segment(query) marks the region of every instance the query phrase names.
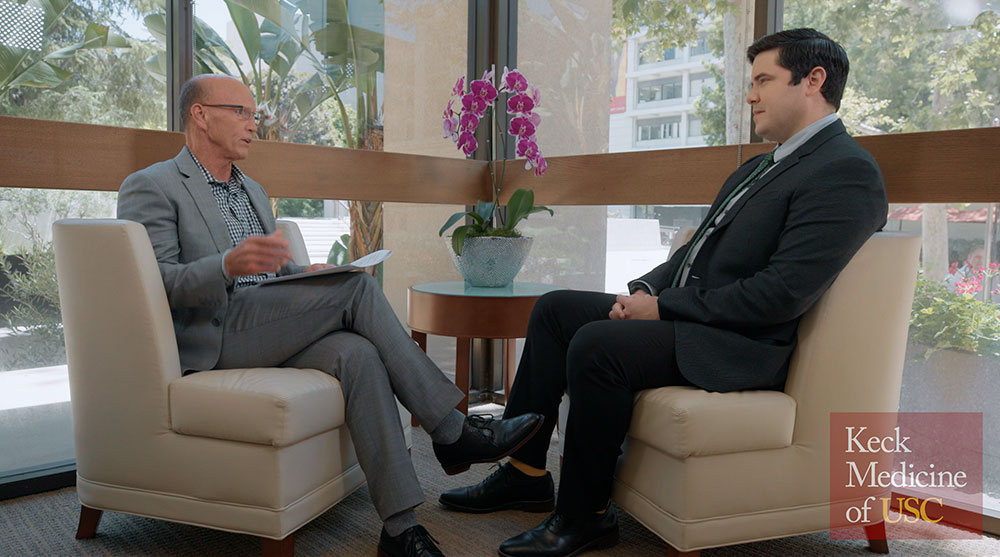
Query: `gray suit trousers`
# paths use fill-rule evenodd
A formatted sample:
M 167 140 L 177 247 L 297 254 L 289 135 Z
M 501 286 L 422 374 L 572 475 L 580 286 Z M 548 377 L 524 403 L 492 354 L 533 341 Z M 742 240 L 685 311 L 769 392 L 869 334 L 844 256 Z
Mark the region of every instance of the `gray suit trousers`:
M 422 503 L 424 499 L 406 447 L 394 396 L 430 431 L 461 401 L 463 394 L 416 345 L 399 322 L 375 280 L 367 273 L 345 273 L 307 278 L 273 285 L 242 288 L 232 294 L 223 331 L 222 351 L 217 368 L 258 367 L 263 366 L 313 368 L 329 373 L 341 382 L 346 404 L 345 418 L 378 515 L 383 519 Z

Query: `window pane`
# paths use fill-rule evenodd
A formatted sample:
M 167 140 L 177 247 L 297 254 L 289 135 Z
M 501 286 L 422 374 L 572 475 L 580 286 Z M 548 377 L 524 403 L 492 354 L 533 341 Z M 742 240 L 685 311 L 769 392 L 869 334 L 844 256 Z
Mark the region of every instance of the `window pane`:
M 688 123 L 688 136 L 693 137 L 702 136 L 702 123 L 700 118 L 696 117 L 689 116 Z
M 257 132 L 261 139 L 353 148 L 364 142 L 371 125 L 379 122 L 384 76 L 384 18 L 379 2 L 352 2 L 346 18 L 332 7 L 338 3 L 302 3 L 261 4 L 281 9 L 267 13 L 273 20 L 248 10 L 239 4 L 222 0 L 206 0 L 195 3 L 195 73 L 228 74 L 243 80 L 255 94 L 258 106 L 267 116 Z M 360 28 L 353 46 L 371 55 L 363 62 L 347 55 L 348 41 L 330 41 L 332 35 L 347 34 L 345 20 Z M 309 18 L 311 25 L 303 29 L 302 18 Z M 358 96 L 364 99 L 359 113 Z
M 408 0 L 403 2 L 386 2 L 386 81 L 384 97 L 385 150 L 395 152 L 459 158 L 465 155 L 442 132 L 442 115 L 456 80 L 467 73 L 467 52 L 468 2 L 463 0 L 425 2 Z M 448 205 L 417 203 L 384 203 L 385 248 L 393 249 L 393 256 L 385 263 L 384 290 L 401 321 L 406 322 L 407 287 L 423 282 L 462 280 L 452 261 L 444 239 L 438 238 L 438 231 L 451 214 L 465 210 L 464 205 Z M 428 339 L 428 354 L 447 374 L 454 371 L 455 339 L 430 335 Z
M 874 2 L 847 9 L 840 3 L 819 0 L 785 0 L 784 5 L 784 28 L 813 27 L 822 30 L 844 46 L 852 64 L 840 113 L 852 134 L 864 135 L 1000 126 L 1000 44 L 997 39 L 997 30 L 1000 25 L 1000 3 L 990 0 L 951 1 L 947 0 L 923 0 L 903 8 L 889 2 Z
M 0 446 L 5 447 L 0 456 L 0 483 L 20 479 L 19 474 L 71 463 L 74 459 L 66 362 L 52 247 L 51 223 L 60 218 L 108 218 L 114 215 L 117 194 L 110 192 L 88 192 L 11 188 L 0 188 L 0 259 L 4 263 L 0 275 Z
M 1000 509 L 1000 416 L 995 402 L 1000 393 L 996 378 L 1000 368 L 1000 285 L 998 281 L 998 203 L 953 205 L 930 204 L 916 205 L 891 205 L 887 229 L 922 233 L 924 245 L 922 267 L 915 295 L 903 376 L 900 410 L 912 412 L 983 412 L 983 508 L 995 515 Z M 948 261 L 945 265 L 933 263 L 928 259 Z
M 614 3 L 522 0 L 518 3 L 518 66 L 532 84 L 540 88 L 542 121 L 538 129 L 539 148 L 545 156 L 568 155 L 725 144 L 749 141 L 750 121 L 743 99 L 750 76 L 744 53 L 752 34 L 753 2 L 720 3 L 693 20 L 687 12 L 666 10 L 661 2 Z M 595 290 L 623 291 L 625 287 L 616 274 L 637 277 L 664 260 L 664 243 L 656 238 L 668 238 L 673 227 L 672 206 L 615 207 L 557 207 L 555 218 L 536 214 L 520 228 L 531 231 L 536 237 L 529 260 L 518 280 L 563 280 L 559 284 Z M 558 264 L 574 271 L 565 273 L 542 272 Z M 647 234 L 629 237 L 633 227 Z M 647 251 L 650 257 L 625 254 Z M 572 229 L 572 241 L 562 239 Z M 619 218 L 632 224 L 608 222 Z
M 926 0 L 901 6 L 879 1 L 846 8 L 840 3 L 819 0 L 785 0 L 783 25 L 787 28 L 806 26 L 820 29 L 845 46 L 852 66 L 840 112 L 851 134 L 864 135 L 1000 126 L 1000 42 L 996 41 L 1000 20 L 997 1 L 968 1 Z M 1000 370 L 1000 331 L 995 326 L 997 280 L 989 264 L 996 264 L 998 252 L 995 205 L 973 204 L 891 206 L 890 227 L 923 233 L 922 278 L 918 287 L 902 388 L 901 411 L 967 411 L 984 413 L 984 507 L 1000 513 L 1000 413 L 993 402 L 1000 394 L 995 388 Z M 927 346 L 956 346 L 935 351 L 923 359 Z M 955 290 L 972 292 L 968 298 L 954 294 Z
M 195 73 L 227 74 L 242 80 L 255 95 L 258 107 L 266 116 L 256 132 L 260 139 L 381 151 L 385 139 L 382 115 L 385 92 L 385 9 L 379 0 L 358 0 L 347 3 L 331 2 L 289 2 L 256 4 L 258 13 L 245 8 L 245 3 L 223 0 L 206 0 L 195 3 Z M 306 242 L 312 263 L 326 263 L 334 245 L 341 242 L 341 236 L 352 231 L 346 202 L 331 200 L 280 199 L 276 205 L 278 217 L 296 220 Z M 360 221 L 354 224 L 376 230 L 382 227 L 366 221 L 369 212 L 359 211 Z
M 163 2 L 144 3 L 130 2 L 72 2 L 61 14 L 52 12 L 49 3 L 22 3 L 0 0 L 0 36 L 0 112 L 4 115 L 105 125 L 154 129 L 166 129 L 166 89 L 162 76 L 155 76 L 147 69 L 163 62 L 163 44 L 142 23 L 146 15 L 156 16 L 153 7 Z

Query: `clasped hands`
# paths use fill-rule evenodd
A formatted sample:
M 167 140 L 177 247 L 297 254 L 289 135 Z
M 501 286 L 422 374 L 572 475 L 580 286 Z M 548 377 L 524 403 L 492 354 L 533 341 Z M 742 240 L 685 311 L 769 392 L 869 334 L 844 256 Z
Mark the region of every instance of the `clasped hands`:
M 650 320 L 659 320 L 659 311 L 656 297 L 651 295 L 644 290 L 638 290 L 630 296 L 618 295 L 616 300 L 609 313 L 609 318 L 613 320 L 637 319 Z
M 277 272 L 293 258 L 288 242 L 279 230 L 269 235 L 263 236 L 249 236 L 232 249 L 225 257 L 224 266 L 227 274 L 231 277 L 243 276 Z M 332 267 L 326 264 L 312 264 L 304 270 L 308 272 Z

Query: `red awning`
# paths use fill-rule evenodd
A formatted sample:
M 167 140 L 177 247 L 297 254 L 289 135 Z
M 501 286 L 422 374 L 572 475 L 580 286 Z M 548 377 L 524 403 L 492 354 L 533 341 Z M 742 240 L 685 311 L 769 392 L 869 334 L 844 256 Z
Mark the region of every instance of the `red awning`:
M 979 209 L 962 211 L 954 207 L 949 207 L 946 209 L 947 215 L 947 220 L 951 222 L 982 223 L 986 222 L 988 208 L 984 207 Z M 917 206 L 903 207 L 891 211 L 888 215 L 888 220 L 897 220 L 918 221 L 922 219 L 923 208 L 922 204 Z

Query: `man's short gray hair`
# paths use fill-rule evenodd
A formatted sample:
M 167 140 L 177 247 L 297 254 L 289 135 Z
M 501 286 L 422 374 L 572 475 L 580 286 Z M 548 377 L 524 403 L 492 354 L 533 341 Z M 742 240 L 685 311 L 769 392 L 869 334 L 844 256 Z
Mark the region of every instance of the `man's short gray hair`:
M 205 97 L 206 88 L 204 83 L 208 78 L 219 77 L 211 74 L 203 74 L 192 77 L 182 85 L 180 92 L 179 108 L 181 115 L 181 131 L 185 131 L 190 114 L 190 110 L 193 105 L 203 101 Z

